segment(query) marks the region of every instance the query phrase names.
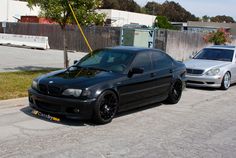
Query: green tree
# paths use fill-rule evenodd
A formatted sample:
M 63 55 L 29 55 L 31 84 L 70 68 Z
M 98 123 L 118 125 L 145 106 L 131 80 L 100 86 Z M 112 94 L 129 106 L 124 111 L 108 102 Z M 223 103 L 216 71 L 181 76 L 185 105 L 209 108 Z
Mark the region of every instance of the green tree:
M 133 0 L 103 0 L 103 4 L 101 8 L 106 9 L 116 9 L 125 11 L 136 12 L 140 13 L 141 11 L 141 7 Z
M 235 22 L 233 18 L 229 16 L 223 15 L 222 16 L 220 15 L 213 17 L 211 19 L 212 22 L 216 22 L 223 23 L 223 22 L 230 23 L 234 23 Z
M 103 0 L 103 3 L 101 8 L 104 9 L 115 9 L 119 10 L 120 9 L 120 5 L 118 1 L 119 0 Z
M 125 6 L 126 6 L 128 11 L 140 13 L 141 11 L 141 7 L 133 0 L 128 0 L 127 2 L 129 3 L 122 5 Z M 124 2 L 121 0 L 120 0 L 120 1 Z
M 53 20 L 59 24 L 63 32 L 64 54 L 64 67 L 68 67 L 68 59 L 67 48 L 66 29 L 66 25 L 74 23 L 73 17 L 70 9 L 67 0 L 27 0 L 28 4 L 28 6 L 32 8 L 34 6 L 39 6 L 41 10 L 40 15 L 41 16 L 52 19 Z M 96 24 L 101 23 L 102 19 L 104 20 L 104 16 L 95 13 L 95 9 L 96 9 L 101 6 L 102 2 L 102 0 L 69 0 L 71 5 L 74 10 L 80 24 L 83 25 Z
M 144 7 L 147 14 L 154 15 L 161 15 L 162 13 L 162 5 L 158 3 L 154 2 L 148 2 Z
M 165 16 L 167 17 L 169 21 L 178 22 L 196 21 L 200 20 L 199 19 L 195 17 L 196 16 L 192 14 L 180 5 L 180 4 L 173 1 L 166 1 L 162 4 L 161 4 L 154 2 L 148 2 L 144 7 L 147 13 L 150 14 L 154 15 Z
M 184 8 L 178 3 L 171 1 L 172 2 L 167 1 L 162 4 L 163 9 L 162 10 L 162 15 L 167 17 L 169 21 L 180 22 L 194 21 L 199 20 L 195 17 L 196 16 L 192 14 Z
M 173 27 L 169 21 L 168 21 L 167 17 L 163 16 L 157 16 L 156 20 L 157 20 L 156 24 L 155 25 L 160 28 L 167 29 L 173 29 Z
M 207 22 L 212 18 L 206 15 L 205 14 L 202 18 L 202 20 L 205 22 Z

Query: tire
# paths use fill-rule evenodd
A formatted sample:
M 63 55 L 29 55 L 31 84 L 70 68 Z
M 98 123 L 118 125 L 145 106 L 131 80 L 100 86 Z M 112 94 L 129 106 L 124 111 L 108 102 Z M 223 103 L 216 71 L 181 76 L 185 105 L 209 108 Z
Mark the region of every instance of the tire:
M 222 90 L 225 90 L 229 89 L 229 88 L 231 84 L 231 76 L 230 72 L 226 72 L 222 80 L 221 87 Z
M 94 111 L 93 118 L 94 123 L 99 124 L 106 124 L 111 122 L 115 115 L 117 111 L 118 107 L 118 98 L 116 94 L 112 91 L 109 90 L 105 91 L 98 97 L 95 107 Z
M 179 80 L 177 81 L 172 85 L 170 90 L 169 93 L 167 100 L 166 98 L 166 103 L 171 104 L 177 104 L 179 101 L 182 95 L 183 85 L 182 86 L 182 81 Z

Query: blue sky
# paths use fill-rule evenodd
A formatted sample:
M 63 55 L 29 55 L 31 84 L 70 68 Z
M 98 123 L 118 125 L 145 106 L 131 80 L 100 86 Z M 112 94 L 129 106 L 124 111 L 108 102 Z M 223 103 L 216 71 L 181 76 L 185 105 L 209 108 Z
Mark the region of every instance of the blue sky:
M 212 16 L 220 15 L 224 15 L 231 16 L 236 20 L 236 0 L 173 0 L 173 1 L 177 2 L 183 6 L 184 8 L 197 16 L 201 17 L 205 15 Z M 166 0 L 134 0 L 138 3 L 143 6 L 149 1 L 154 1 L 160 3 L 162 3 Z

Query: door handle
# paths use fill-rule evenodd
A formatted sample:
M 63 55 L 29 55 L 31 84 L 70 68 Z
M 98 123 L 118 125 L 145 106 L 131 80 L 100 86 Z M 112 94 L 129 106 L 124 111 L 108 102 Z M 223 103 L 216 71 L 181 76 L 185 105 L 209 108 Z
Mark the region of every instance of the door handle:
M 152 73 L 151 72 L 150 77 L 155 77 L 156 75 L 156 73 Z
M 168 71 L 171 73 L 173 73 L 173 70 L 171 69 Z

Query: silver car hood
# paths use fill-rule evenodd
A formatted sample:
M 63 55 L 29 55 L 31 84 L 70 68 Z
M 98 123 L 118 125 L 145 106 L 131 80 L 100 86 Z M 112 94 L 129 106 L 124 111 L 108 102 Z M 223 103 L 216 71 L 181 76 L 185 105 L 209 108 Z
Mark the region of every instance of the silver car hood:
M 216 67 L 221 67 L 231 64 L 231 62 L 220 61 L 212 60 L 206 60 L 196 59 L 192 59 L 192 60 L 184 62 L 184 63 L 186 66 L 186 68 L 193 69 L 197 69 L 204 70 Z

